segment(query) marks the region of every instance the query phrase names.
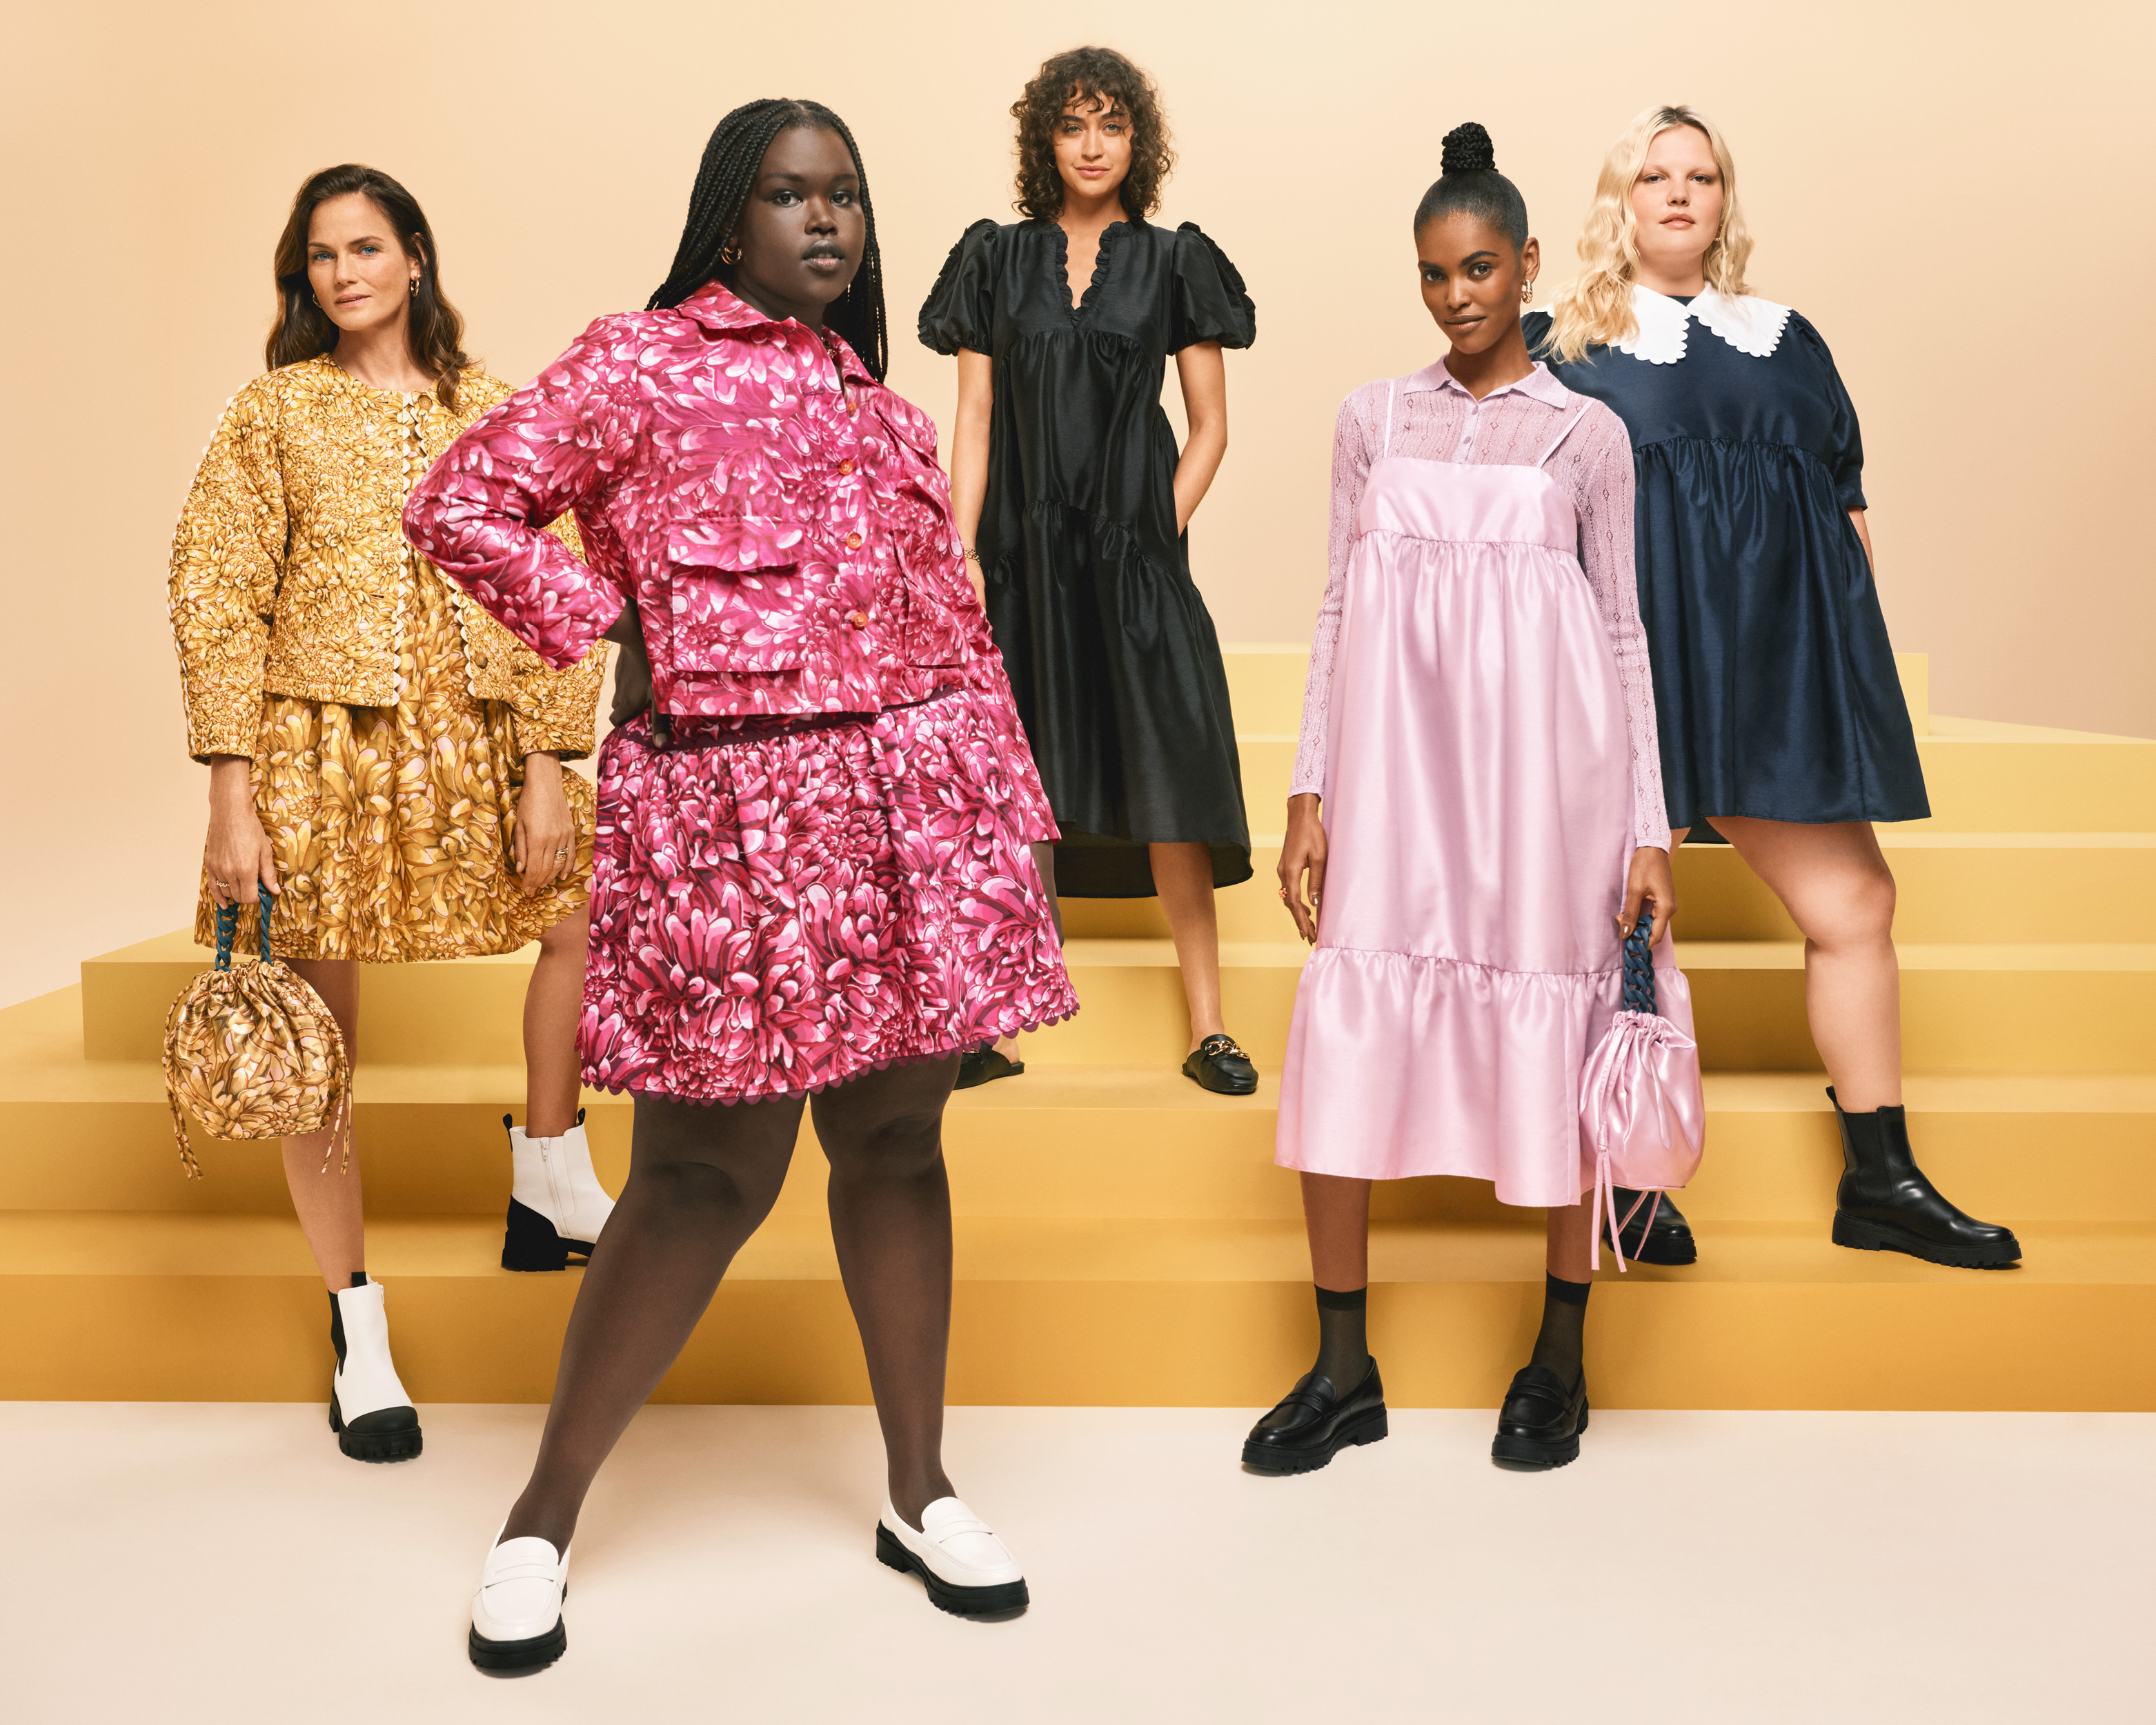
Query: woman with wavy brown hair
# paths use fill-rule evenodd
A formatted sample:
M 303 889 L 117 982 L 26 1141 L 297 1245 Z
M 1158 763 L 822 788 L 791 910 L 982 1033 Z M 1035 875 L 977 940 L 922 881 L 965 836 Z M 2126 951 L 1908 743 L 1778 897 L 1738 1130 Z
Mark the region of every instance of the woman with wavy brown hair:
M 1061 836 L 1041 870 L 1062 896 L 1162 898 L 1174 938 L 1191 1020 L 1185 1074 L 1209 1091 L 1249 1095 L 1257 1075 L 1222 1022 L 1214 890 L 1250 877 L 1250 843 L 1226 677 L 1212 619 L 1189 572 L 1186 528 L 1217 473 L 1228 440 L 1224 347 L 1247 347 L 1255 338 L 1255 309 L 1233 264 L 1193 223 L 1170 230 L 1151 222 L 1174 159 L 1158 91 L 1144 72 L 1111 49 L 1084 47 L 1048 59 L 1012 110 L 1018 131 L 1017 223 L 974 223 L 954 247 L 919 317 L 921 341 L 959 360 L 959 396 L 951 462 L 955 511 Z M 1180 451 L 1159 400 L 1165 360 L 1174 355 L 1190 432 Z M 962 1086 L 1023 1070 L 999 1049 L 968 1057 Z
M 222 908 L 238 907 L 242 949 L 254 943 L 258 896 L 269 899 L 270 946 L 319 992 L 356 1050 L 359 965 L 506 953 L 540 942 L 523 1017 L 528 1086 L 526 1128 L 511 1131 L 513 1178 L 504 1268 L 561 1269 L 571 1248 L 588 1251 L 612 1207 L 593 1173 L 582 1128 L 575 1036 L 583 980 L 594 807 L 589 788 L 561 763 L 590 752 L 604 654 L 552 671 L 403 542 L 400 515 L 409 490 L 464 428 L 511 393 L 461 351 L 462 320 L 443 294 L 433 229 L 408 191 L 377 169 L 347 164 L 312 175 L 300 187 L 275 255 L 280 308 L 265 348 L 270 370 L 234 397 L 203 457 L 174 537 L 170 596 L 193 757 L 210 767 L 210 814 L 196 935 L 207 944 Z M 346 1456 L 384 1462 L 420 1453 L 419 1421 L 390 1359 L 382 1286 L 367 1279 L 357 1161 L 326 1132 L 283 1141 L 284 1167 L 299 1221 L 331 1296 L 331 1423 Z

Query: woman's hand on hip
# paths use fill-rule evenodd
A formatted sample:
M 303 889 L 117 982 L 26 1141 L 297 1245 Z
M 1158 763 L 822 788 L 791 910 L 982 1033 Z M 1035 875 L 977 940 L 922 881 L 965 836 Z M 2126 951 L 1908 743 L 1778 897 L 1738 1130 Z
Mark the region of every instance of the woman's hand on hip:
M 1640 847 L 1634 851 L 1629 867 L 1623 907 L 1615 919 L 1620 937 L 1628 939 L 1645 904 L 1651 914 L 1650 945 L 1658 945 L 1664 939 L 1676 907 L 1670 853 L 1657 847 Z
M 515 814 L 512 839 L 513 861 L 526 894 L 535 894 L 571 875 L 576 857 L 577 837 L 563 784 L 563 772 L 558 755 L 536 751 L 526 757 L 526 778 Z
M 216 756 L 211 762 L 210 810 L 204 860 L 213 897 L 220 908 L 255 901 L 258 883 L 275 895 L 281 891 L 271 844 L 257 813 L 250 760 L 240 756 Z
M 1314 944 L 1327 865 L 1327 839 L 1320 816 L 1321 797 L 1316 793 L 1301 793 L 1289 798 L 1286 829 L 1278 870 L 1281 898 L 1305 941 Z

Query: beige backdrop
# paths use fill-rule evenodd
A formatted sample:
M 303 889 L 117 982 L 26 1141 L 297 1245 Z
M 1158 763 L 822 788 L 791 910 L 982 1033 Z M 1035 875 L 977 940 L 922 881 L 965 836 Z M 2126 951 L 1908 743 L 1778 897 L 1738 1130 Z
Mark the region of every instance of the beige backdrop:
M 866 155 L 887 264 L 896 387 L 947 419 L 953 373 L 912 338 L 917 305 L 966 222 L 1009 214 L 1009 104 L 1043 55 L 1091 34 L 1133 54 L 1162 81 L 1183 157 L 1163 216 L 1199 220 L 1244 270 L 1260 311 L 1259 345 L 1229 361 L 1233 445 L 1193 535 L 1197 571 L 1227 641 L 1305 639 L 1322 583 L 1329 439 L 1337 400 L 1359 381 L 1426 364 L 1439 346 L 1415 292 L 1407 223 L 1450 124 L 1480 119 L 1527 198 L 1558 283 L 1605 144 L 1643 105 L 1687 100 L 1717 117 L 1733 141 L 1758 247 L 1754 285 L 1804 310 L 1831 342 L 1863 416 L 1874 533 L 1896 644 L 1931 653 L 1933 706 L 1965 715 L 2156 736 L 2144 472 L 2152 440 L 2148 305 L 2156 111 L 2140 81 L 2156 42 L 2147 4 L 1721 6 L 1670 11 L 1582 0 L 1484 8 L 1460 23 L 1425 3 L 1153 4 L 1084 16 L 990 0 L 957 4 L 460 3 L 382 0 L 357 10 L 226 0 L 184 6 L 13 6 L 5 81 L 5 592 L 15 650 L 6 688 L 5 1002 L 67 983 L 81 957 L 178 925 L 190 914 L 201 842 L 205 775 L 187 761 L 163 595 L 168 535 L 194 464 L 223 403 L 260 367 L 271 246 L 298 180 L 313 168 L 357 158 L 393 172 L 429 208 L 475 353 L 512 382 L 526 379 L 595 314 L 642 304 L 670 260 L 699 150 L 721 112 L 758 95 L 812 95 L 846 115 Z

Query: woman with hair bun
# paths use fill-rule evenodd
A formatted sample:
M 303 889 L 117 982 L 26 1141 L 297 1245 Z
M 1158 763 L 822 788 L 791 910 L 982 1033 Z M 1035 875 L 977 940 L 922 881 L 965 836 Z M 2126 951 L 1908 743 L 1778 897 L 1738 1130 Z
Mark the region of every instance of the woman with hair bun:
M 1581 275 L 1528 323 L 1528 339 L 1568 388 L 1605 403 L 1625 422 L 1637 456 L 1639 605 L 1650 645 L 1669 822 L 1676 841 L 1728 842 L 1778 896 L 1805 937 L 1807 1006 L 1813 1039 L 1826 1067 L 1845 1158 L 1831 1238 L 1852 1249 L 1895 1250 L 1952 1267 L 2003 1268 L 2020 1256 L 2011 1230 L 1971 1219 L 1938 1193 L 1915 1163 L 1902 1099 L 1898 966 L 1892 937 L 1896 887 L 1871 824 L 1929 815 L 1921 766 L 1881 608 L 1867 526 L 1857 416 L 1824 341 L 1804 317 L 1749 292 L 1743 276 L 1751 247 L 1728 147 L 1709 121 L 1687 107 L 1645 110 L 1607 154 L 1580 243 Z M 1646 1261 L 1690 1262 L 1697 1250 L 1675 1205 L 1662 1204 L 1644 1241 L 1626 1235 Z
M 1363 385 L 1341 408 L 1334 447 L 1330 578 L 1317 622 L 1280 875 L 1282 896 L 1313 952 L 1300 978 L 1281 1081 L 1277 1162 L 1300 1170 L 1321 1334 L 1314 1367 L 1248 1435 L 1243 1460 L 1264 1472 L 1304 1472 L 1387 1434 L 1383 1384 L 1364 1341 L 1371 1182 L 1440 1173 L 1491 1181 L 1499 1202 L 1546 1209 L 1546 1303 L 1532 1353 L 1504 1399 L 1491 1455 L 1499 1466 L 1545 1470 L 1573 1460 L 1589 1413 L 1582 1351 L 1593 1235 L 1592 1168 L 1583 1154 L 1578 1104 L 1583 1065 L 1622 1006 L 1622 942 L 1639 918 L 1650 917 L 1661 1013 L 1689 1029 L 1689 993 L 1665 940 L 1674 905 L 1646 648 L 1635 608 L 1631 451 L 1614 413 L 1567 390 L 1528 355 L 1519 321 L 1540 262 L 1520 193 L 1496 168 L 1489 135 L 1471 122 L 1444 138 L 1442 176 L 1424 194 L 1413 223 L 1422 299 L 1451 346 L 1446 357 L 1409 377 Z
M 444 293 L 434 232 L 412 193 L 378 169 L 350 163 L 313 174 L 299 190 L 274 259 L 280 306 L 265 349 L 270 370 L 234 398 L 202 461 L 173 541 L 170 598 L 193 757 L 210 766 L 210 814 L 196 938 L 211 944 L 220 908 L 238 907 L 240 948 L 254 946 L 259 891 L 270 895 L 270 942 L 321 995 L 356 1051 L 359 966 L 511 952 L 539 942 L 524 1009 L 526 1125 L 511 1132 L 513 1169 L 504 1267 L 557 1270 L 596 1240 L 612 1206 L 593 1173 L 579 1115 L 575 1034 L 584 968 L 593 809 L 588 785 L 560 764 L 590 752 L 604 653 L 549 670 L 402 541 L 399 516 L 413 483 L 467 425 L 510 393 L 461 351 L 463 321 Z M 325 1132 L 283 1142 L 284 1168 L 302 1230 L 331 1293 L 334 1356 L 331 1416 L 343 1454 L 375 1462 L 419 1455 L 420 1424 L 390 1360 L 383 1287 L 367 1277 L 357 1159 Z
M 608 737 L 601 760 L 592 961 L 580 1040 L 588 1079 L 636 1098 L 629 1178 L 578 1294 L 536 1462 L 487 1558 L 473 1601 L 470 1656 L 487 1669 L 543 1666 L 567 1645 L 561 1609 L 572 1532 L 598 1467 L 686 1343 L 732 1261 L 778 1198 L 808 1109 L 828 1160 L 831 1229 L 887 1451 L 875 1554 L 953 1613 L 1010 1613 L 1027 1603 L 1023 1572 L 953 1490 L 940 1452 L 952 1291 L 952 1214 L 939 1130 L 962 1051 L 1075 1011 L 1032 845 L 1054 832 L 979 604 L 967 579 L 931 421 L 889 389 L 880 254 L 865 172 L 844 123 L 820 103 L 767 99 L 728 113 L 706 145 L 672 270 L 643 311 L 608 316 L 443 457 L 406 511 L 412 540 L 550 663 L 569 663 L 620 623 L 649 657 L 650 706 Z M 563 557 L 538 525 L 567 507 L 583 522 L 593 566 Z
M 1233 264 L 1193 223 L 1170 231 L 1150 222 L 1173 160 L 1158 90 L 1142 71 L 1115 51 L 1085 47 L 1048 59 L 1010 110 L 1018 123 L 1018 223 L 975 223 L 955 245 L 919 316 L 920 340 L 958 361 L 959 403 L 951 454 L 957 516 L 1061 835 L 1041 866 L 1060 896 L 1162 898 L 1174 939 L 1190 1019 L 1186 1076 L 1220 1094 L 1252 1093 L 1257 1074 L 1222 1019 L 1214 890 L 1250 877 L 1250 845 L 1227 680 L 1212 619 L 1189 572 L 1187 531 L 1227 448 L 1224 348 L 1250 346 L 1255 311 Z M 1190 431 L 1179 453 L 1159 398 L 1166 357 L 1174 356 Z M 1004 1050 L 986 1047 L 969 1057 L 962 1086 L 1019 1071 Z

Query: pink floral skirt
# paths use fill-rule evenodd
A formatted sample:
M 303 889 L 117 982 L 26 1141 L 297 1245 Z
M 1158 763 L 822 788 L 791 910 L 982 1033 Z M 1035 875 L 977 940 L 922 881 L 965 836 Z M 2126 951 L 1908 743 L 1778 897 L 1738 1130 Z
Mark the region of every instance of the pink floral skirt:
M 1056 836 L 1031 760 L 980 695 L 962 689 L 876 716 L 800 722 L 677 720 L 670 747 L 654 747 L 646 716 L 611 733 L 600 759 L 589 958 L 579 1036 L 585 1080 L 605 1090 L 732 1104 L 802 1095 L 896 1062 L 947 1058 L 983 1041 L 1064 1019 L 1077 1009 L 1029 845 Z

